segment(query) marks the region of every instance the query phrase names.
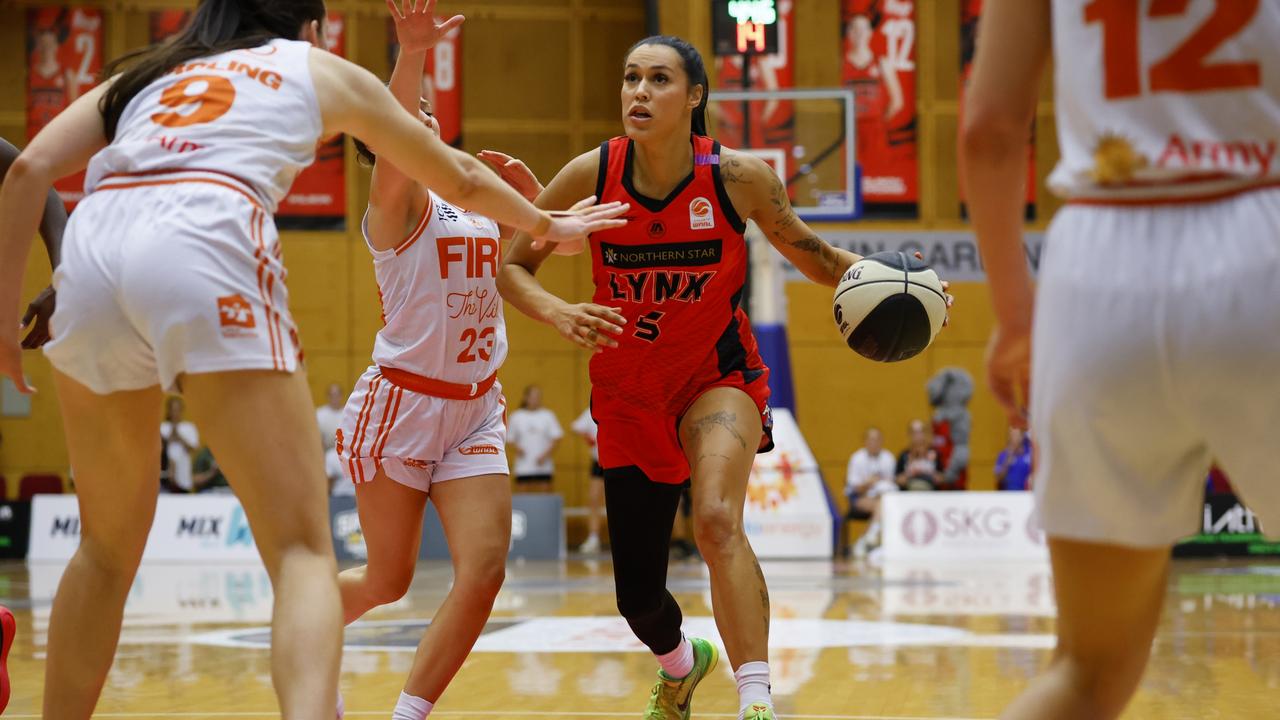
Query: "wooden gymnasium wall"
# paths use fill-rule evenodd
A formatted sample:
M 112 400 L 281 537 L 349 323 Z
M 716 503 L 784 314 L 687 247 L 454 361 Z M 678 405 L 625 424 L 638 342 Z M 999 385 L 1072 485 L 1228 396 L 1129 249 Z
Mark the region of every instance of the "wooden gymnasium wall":
M 620 131 L 617 89 L 621 55 L 645 30 L 644 0 L 441 0 L 441 12 L 465 12 L 463 132 L 465 150 L 499 149 L 523 158 L 546 182 L 566 160 Z M 787 286 L 799 420 L 833 491 L 838 494 L 846 460 L 867 424 L 882 426 L 891 450 L 903 446 L 908 419 L 928 416 L 923 382 L 940 367 L 957 364 L 969 370 L 982 385 L 981 355 L 992 321 L 985 290 L 980 284 L 957 285 L 954 323 L 920 359 L 896 365 L 877 365 L 858 359 L 842 346 L 829 321 L 830 291 L 804 282 Z M 310 382 L 318 403 L 330 381 L 347 389 L 366 365 L 379 320 L 373 272 L 358 232 L 369 180 L 349 151 L 347 232 L 283 232 L 293 312 L 307 353 Z M 955 151 L 958 108 L 959 2 L 916 2 L 921 184 L 919 220 L 832 225 L 828 228 L 961 230 Z M 565 428 L 588 403 L 587 358 L 548 329 L 507 310 L 512 358 L 500 375 L 514 406 L 524 385 L 537 382 Z M 1 418 L 0 474 L 14 479 L 26 472 L 67 472 L 68 463 L 48 365 L 39 353 L 27 353 L 27 369 L 38 389 L 29 419 Z M 839 1 L 796 0 L 797 87 L 823 87 L 839 85 Z M 24 139 L 25 9 L 41 2 L 7 2 L 0 7 L 0 133 L 11 140 Z M 369 0 L 333 0 L 328 7 L 347 13 L 348 55 L 384 78 L 388 75 L 383 4 Z M 118 0 L 82 3 L 105 8 L 107 58 L 146 42 L 149 10 L 194 5 L 171 0 Z M 991 488 L 991 467 L 1004 438 L 1005 422 L 985 388 L 973 401 L 972 487 Z M 689 38 L 710 57 L 710 3 L 703 0 L 660 0 L 661 31 Z M 557 454 L 557 486 L 570 506 L 584 504 L 588 454 L 577 438 L 567 437 Z M 550 261 L 539 275 L 549 288 L 567 298 L 586 299 L 590 296 L 589 263 L 580 257 Z M 1043 175 L 1056 157 L 1048 86 L 1038 109 L 1038 228 L 1056 207 L 1043 186 Z M 42 249 L 33 246 L 24 298 L 31 296 L 49 280 Z

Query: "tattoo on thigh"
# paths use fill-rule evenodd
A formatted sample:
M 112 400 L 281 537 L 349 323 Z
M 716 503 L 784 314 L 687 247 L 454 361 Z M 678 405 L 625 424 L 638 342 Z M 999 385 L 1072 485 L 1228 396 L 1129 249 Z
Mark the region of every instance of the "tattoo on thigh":
M 736 413 L 728 411 L 718 411 L 694 420 L 689 431 L 691 438 L 697 439 L 708 433 L 716 427 L 721 427 L 730 433 L 739 443 L 744 450 L 748 447 L 746 442 L 734 425 L 737 419 Z

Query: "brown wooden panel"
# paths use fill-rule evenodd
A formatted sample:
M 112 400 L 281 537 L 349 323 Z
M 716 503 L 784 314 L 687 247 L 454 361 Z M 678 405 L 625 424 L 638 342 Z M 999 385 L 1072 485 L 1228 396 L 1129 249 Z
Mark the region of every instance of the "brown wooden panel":
M 570 119 L 569 60 L 570 23 L 557 20 L 511 20 L 484 17 L 468 22 L 464 44 L 464 112 L 467 117 L 539 119 Z
M 645 27 L 642 19 L 630 21 L 595 19 L 582 23 L 584 53 L 583 76 L 584 81 L 582 114 L 585 120 L 612 121 L 619 122 L 621 113 L 619 96 L 622 72 L 626 51 L 636 42 L 645 37 Z
M 464 123 L 464 149 L 472 153 L 485 149 L 498 150 L 519 158 L 527 164 L 544 184 L 548 183 L 567 162 L 586 148 L 571 148 L 569 135 L 564 133 L 534 133 L 520 132 L 496 133 L 472 131 L 466 128 Z

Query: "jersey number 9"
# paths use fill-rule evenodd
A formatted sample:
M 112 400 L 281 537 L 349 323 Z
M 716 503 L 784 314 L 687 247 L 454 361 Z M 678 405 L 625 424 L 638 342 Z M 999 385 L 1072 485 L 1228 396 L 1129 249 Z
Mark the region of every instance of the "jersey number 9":
M 182 127 L 211 122 L 225 114 L 231 107 L 235 98 L 235 89 L 231 81 L 221 76 L 201 75 L 186 77 L 165 89 L 158 100 L 159 104 L 172 110 L 165 112 L 158 112 L 151 115 L 151 121 L 166 127 Z M 195 106 L 193 111 L 181 112 L 189 106 Z

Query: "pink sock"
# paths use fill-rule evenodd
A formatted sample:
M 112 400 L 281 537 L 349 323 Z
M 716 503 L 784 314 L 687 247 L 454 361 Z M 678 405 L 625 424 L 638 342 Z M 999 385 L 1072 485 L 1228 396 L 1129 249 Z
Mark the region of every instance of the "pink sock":
M 688 639 L 682 636 L 681 640 L 677 648 L 670 652 L 662 655 L 658 655 L 657 658 L 664 672 L 672 679 L 683 679 L 692 671 L 694 664 L 693 648 Z

